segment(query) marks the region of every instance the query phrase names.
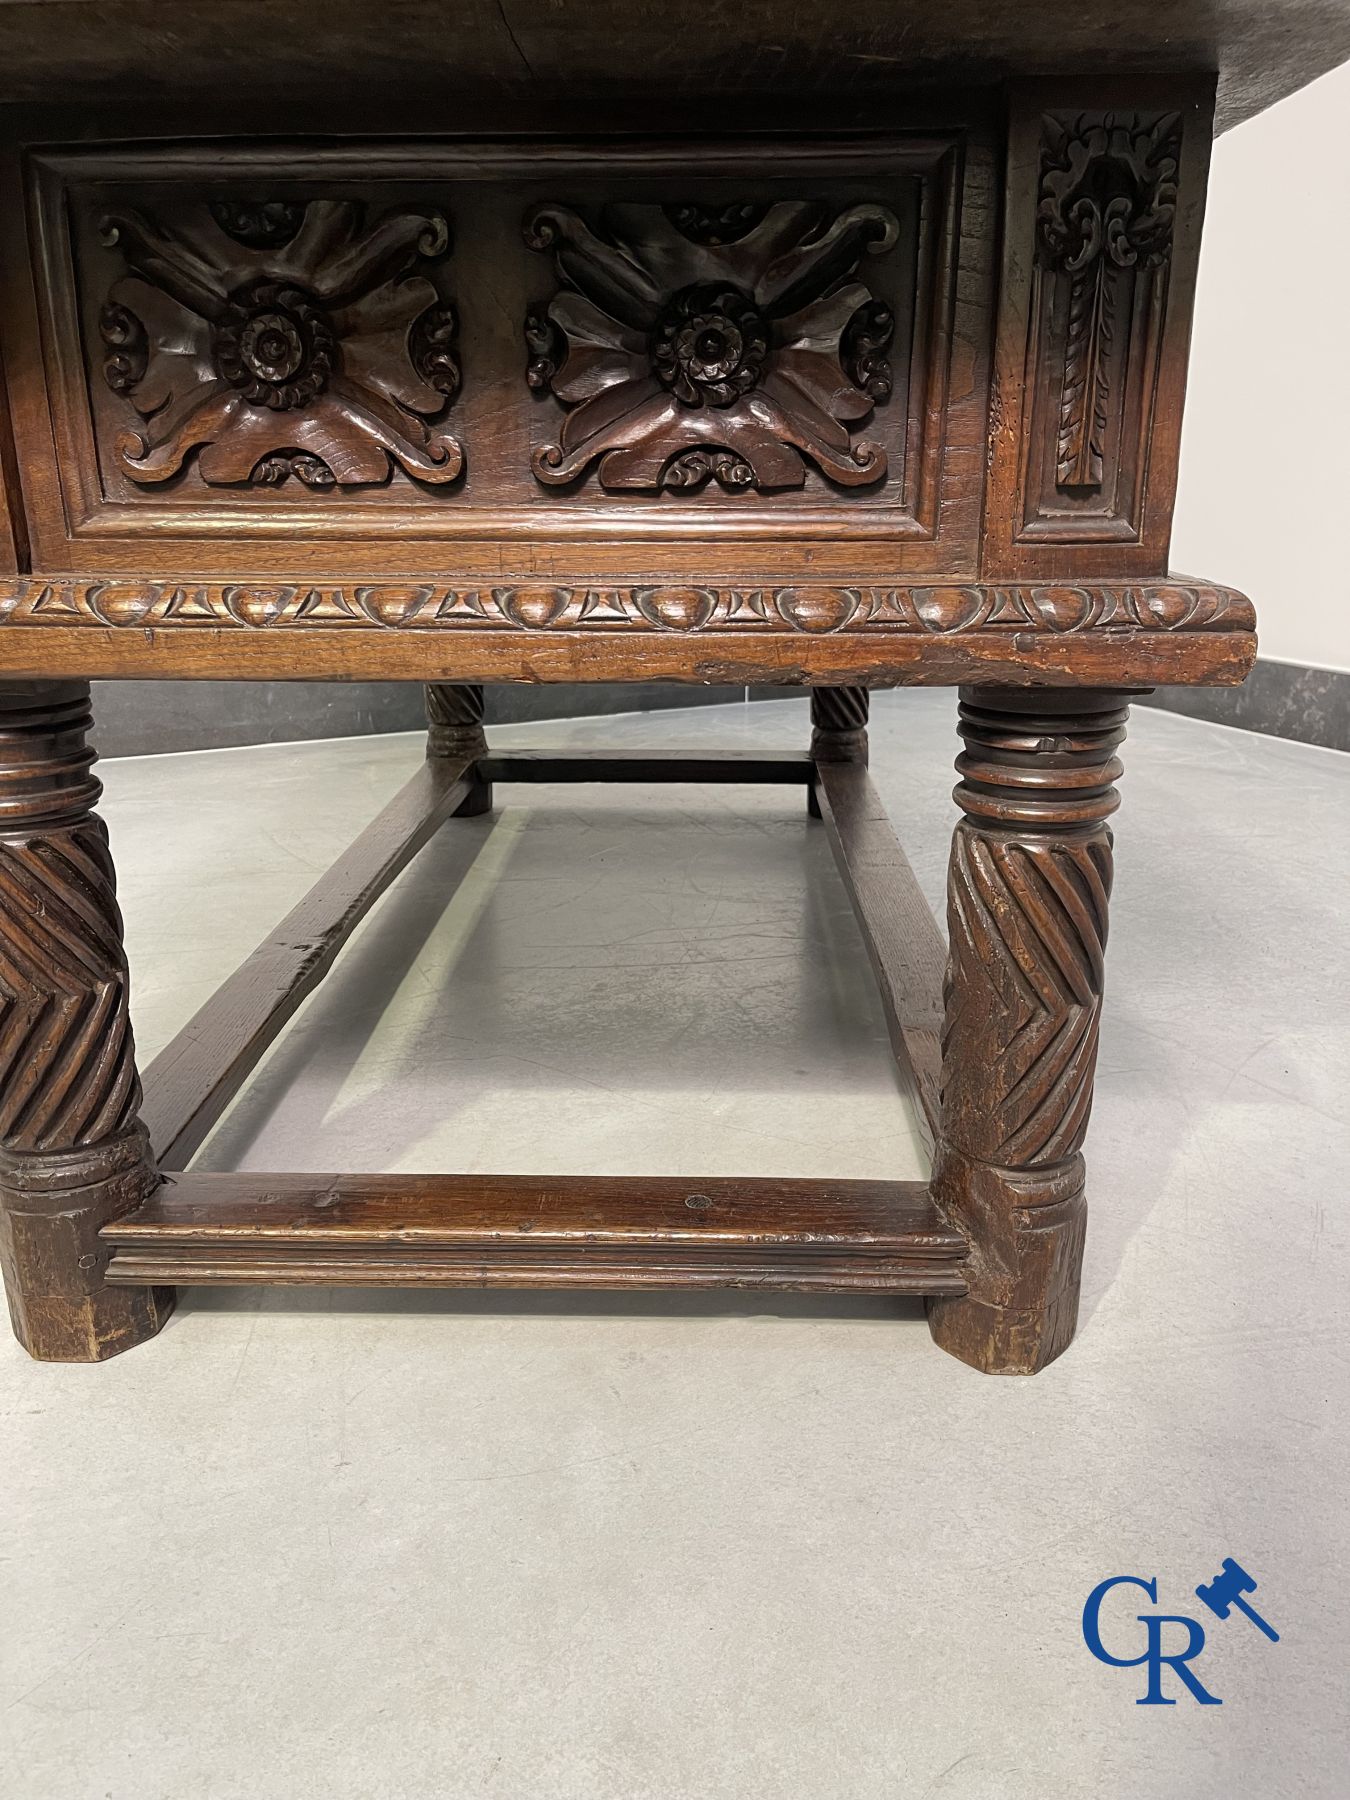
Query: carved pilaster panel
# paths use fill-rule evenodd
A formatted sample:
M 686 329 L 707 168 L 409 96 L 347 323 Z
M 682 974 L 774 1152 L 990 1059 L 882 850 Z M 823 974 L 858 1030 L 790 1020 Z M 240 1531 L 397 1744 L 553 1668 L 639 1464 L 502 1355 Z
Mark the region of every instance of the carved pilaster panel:
M 1160 319 L 1171 260 L 1181 139 L 1181 115 L 1173 112 L 1045 114 L 1037 221 L 1038 285 L 1050 367 L 1058 373 L 1058 398 L 1052 381 L 1047 397 L 1056 414 L 1051 469 L 1043 469 L 1034 504 L 1037 519 L 1051 508 L 1053 494 L 1088 503 L 1092 511 L 1128 519 L 1133 456 L 1141 434 L 1141 392 L 1131 392 L 1131 376 L 1155 383 Z
M 1143 107 L 1035 104 L 1030 97 L 1013 119 L 1005 243 L 1005 272 L 993 417 L 988 570 L 1040 573 L 1067 567 L 1060 546 L 1081 570 L 1094 545 L 1119 568 L 1165 569 L 1207 148 L 1207 111 L 1200 103 Z

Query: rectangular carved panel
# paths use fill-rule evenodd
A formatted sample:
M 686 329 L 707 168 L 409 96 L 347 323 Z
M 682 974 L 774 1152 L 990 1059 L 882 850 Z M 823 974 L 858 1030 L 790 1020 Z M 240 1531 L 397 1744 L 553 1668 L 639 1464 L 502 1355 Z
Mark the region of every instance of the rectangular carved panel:
M 455 317 L 447 285 L 449 229 L 442 213 L 422 207 L 384 208 L 353 200 L 258 201 L 193 192 L 139 206 L 110 199 L 82 224 L 90 276 L 85 300 L 97 300 L 103 377 L 89 382 L 103 492 L 122 497 L 184 478 L 182 486 L 274 488 L 294 479 L 316 491 L 388 485 L 398 472 L 428 486 L 453 482 L 463 467 L 462 449 L 444 420 L 460 380 L 451 350 Z
M 993 419 L 987 572 L 1045 575 L 1087 568 L 1163 572 L 1166 559 L 1199 223 L 1208 146 L 1208 111 L 1196 102 L 1172 105 L 1166 87 L 1150 107 L 1046 104 L 1030 93 L 1015 110 L 1010 135 L 1008 210 Z
M 1095 528 L 1127 542 L 1137 536 L 1154 396 L 1160 375 L 1161 333 L 1170 270 L 1181 136 L 1180 115 L 1175 112 L 1043 114 L 1033 314 L 1039 356 L 1021 537 L 1074 542 Z
M 543 566 L 567 582 L 687 578 L 691 560 L 719 580 L 792 578 L 975 572 L 988 357 L 991 148 L 973 135 L 956 133 L 779 145 L 524 146 L 384 143 L 290 152 L 264 144 L 36 151 L 30 162 L 28 203 L 46 384 L 29 358 L 19 416 L 43 568 L 115 573 L 166 566 L 225 575 L 293 571 L 298 547 L 322 539 L 363 573 L 442 571 L 449 541 L 467 580 L 529 579 Z M 49 403 L 55 462 L 40 418 Z
M 881 204 L 858 204 L 836 212 L 817 203 L 782 201 L 771 204 L 615 206 L 591 222 L 567 205 L 545 204 L 525 221 L 526 243 L 554 259 L 559 286 L 544 312 L 530 318 L 530 385 L 553 395 L 566 409 L 556 443 L 541 444 L 531 459 L 537 480 L 554 487 L 582 479 L 593 464 L 605 492 L 702 490 L 710 480 L 731 493 L 801 491 L 811 471 L 845 489 L 878 488 L 889 472 L 888 446 L 861 435 L 895 389 L 889 353 L 895 329 L 895 304 L 877 297 L 861 265 L 899 246 L 905 229 L 896 213 Z

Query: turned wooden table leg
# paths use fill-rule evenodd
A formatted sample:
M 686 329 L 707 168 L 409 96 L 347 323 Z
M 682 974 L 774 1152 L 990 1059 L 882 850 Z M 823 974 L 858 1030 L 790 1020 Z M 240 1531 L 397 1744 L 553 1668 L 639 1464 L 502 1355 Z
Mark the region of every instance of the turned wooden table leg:
M 862 687 L 822 688 L 811 689 L 812 732 L 810 754 L 816 762 L 858 762 L 865 765 L 868 760 L 868 724 L 870 704 L 869 690 Z M 808 789 L 808 812 L 813 819 L 821 817 L 814 785 Z
M 1034 1373 L 1068 1347 L 1075 1330 L 1085 1223 L 1083 1142 L 1092 1096 L 1112 868 L 1112 837 L 1105 821 L 1118 805 L 1116 755 L 1129 713 L 1125 695 L 1114 691 L 970 688 L 961 690 L 958 803 L 966 815 L 953 834 L 948 887 L 949 955 L 946 979 L 941 1128 L 934 1174 L 934 1197 L 971 1241 L 970 1295 L 929 1302 L 931 1332 L 940 1346 L 987 1373 Z
M 424 692 L 429 726 L 427 748 L 428 756 L 472 755 L 485 758 L 487 746 L 483 724 L 485 699 L 483 686 L 464 684 L 426 684 Z M 493 801 L 491 784 L 474 770 L 471 791 L 452 816 L 459 817 L 479 816 L 491 812 Z
M 102 1225 L 137 1206 L 158 1183 L 139 1116 L 140 1092 L 127 1004 L 127 973 L 106 830 L 92 809 L 100 792 L 85 734 L 90 724 L 88 684 L 82 682 L 0 683 L 0 1258 L 15 1334 L 34 1358 L 57 1361 L 101 1361 L 155 1334 L 172 1309 L 173 1289 L 106 1287 L 103 1277 L 111 1252 L 97 1237 Z

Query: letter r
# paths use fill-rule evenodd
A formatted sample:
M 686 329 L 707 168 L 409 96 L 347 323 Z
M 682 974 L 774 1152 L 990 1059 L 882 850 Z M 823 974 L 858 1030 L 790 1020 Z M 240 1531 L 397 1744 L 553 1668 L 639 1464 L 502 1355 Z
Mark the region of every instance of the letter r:
M 1205 1634 L 1199 1622 L 1186 1616 L 1149 1614 L 1137 1616 L 1145 1624 L 1148 1637 L 1147 1659 L 1149 1679 L 1146 1695 L 1135 1702 L 1141 1705 L 1174 1705 L 1176 1700 L 1164 1697 L 1161 1686 L 1161 1667 L 1165 1664 L 1171 1666 L 1199 1704 L 1213 1705 L 1222 1704 L 1221 1699 L 1209 1692 L 1187 1666 L 1204 1648 Z M 1162 1648 L 1162 1627 L 1169 1623 L 1185 1626 L 1188 1635 L 1186 1648 L 1174 1654 L 1164 1655 Z

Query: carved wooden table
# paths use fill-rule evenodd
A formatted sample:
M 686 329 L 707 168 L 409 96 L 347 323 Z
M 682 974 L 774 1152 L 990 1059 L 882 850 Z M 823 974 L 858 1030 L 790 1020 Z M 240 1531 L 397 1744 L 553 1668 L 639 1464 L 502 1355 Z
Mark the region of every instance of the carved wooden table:
M 1155 683 L 1239 683 L 1254 659 L 1254 615 L 1239 593 L 1166 571 L 1188 335 L 1216 87 L 1231 121 L 1350 49 L 1272 32 L 1261 8 L 1221 3 L 1188 40 L 1184 7 L 1028 8 L 1017 44 L 996 41 L 974 4 L 783 10 L 696 3 L 681 21 L 613 6 L 407 7 L 391 40 L 380 8 L 182 4 L 166 50 L 161 7 L 0 6 L 0 58 L 18 103 L 5 109 L 3 290 L 5 540 L 0 588 L 0 1163 L 5 1278 L 17 1335 L 37 1358 L 100 1360 L 156 1332 L 180 1283 L 281 1282 L 760 1287 L 926 1294 L 938 1343 L 983 1370 L 1036 1371 L 1072 1338 L 1084 1232 L 1083 1159 L 1102 987 L 1118 758 L 1130 695 Z M 490 809 L 496 782 L 749 780 L 799 783 L 832 841 L 935 1152 L 932 1183 L 203 1174 L 193 1153 L 367 908 L 444 821 Z M 406 679 L 428 684 L 428 758 L 382 815 L 138 1080 L 113 875 L 87 744 L 90 678 Z M 815 729 L 809 751 L 767 759 L 492 754 L 481 730 L 483 682 L 645 680 L 809 686 Z M 957 806 L 945 947 L 866 775 L 868 690 L 906 684 L 960 685 Z M 1027 83 L 1018 69 L 1059 59 L 1064 77 Z M 168 57 L 176 92 L 145 99 Z

